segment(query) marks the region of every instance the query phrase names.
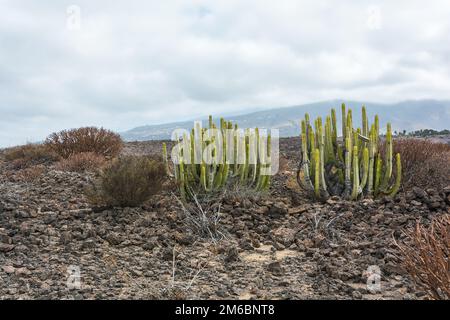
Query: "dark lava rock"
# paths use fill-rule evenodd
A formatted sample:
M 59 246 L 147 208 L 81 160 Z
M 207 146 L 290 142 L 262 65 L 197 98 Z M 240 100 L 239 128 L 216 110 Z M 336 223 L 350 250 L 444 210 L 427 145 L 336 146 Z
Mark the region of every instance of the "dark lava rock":
M 118 245 L 124 241 L 124 240 L 118 233 L 114 233 L 114 232 L 107 235 L 106 240 L 112 245 Z
M 288 214 L 288 209 L 284 206 L 277 203 L 273 203 L 269 208 L 268 213 L 267 211 L 268 216 L 274 218 L 281 217 L 287 214 Z
M 278 276 L 283 274 L 283 271 L 281 265 L 279 261 L 274 261 L 276 262 L 271 262 L 269 265 L 268 263 L 267 270 L 270 272 L 275 275 L 279 275 Z
M 0 252 L 8 252 L 13 250 L 15 246 L 11 244 L 0 243 Z
M 225 254 L 226 254 L 224 262 L 229 263 L 234 262 L 239 260 L 239 256 L 237 248 L 233 246 L 227 248 Z

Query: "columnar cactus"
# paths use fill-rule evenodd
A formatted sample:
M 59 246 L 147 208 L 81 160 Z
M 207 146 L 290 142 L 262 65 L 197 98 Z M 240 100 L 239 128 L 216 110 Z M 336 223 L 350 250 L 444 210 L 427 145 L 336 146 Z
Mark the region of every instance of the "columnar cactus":
M 229 181 L 233 180 L 243 185 L 260 190 L 267 190 L 270 183 L 270 150 L 271 139 L 270 134 L 266 136 L 260 135 L 258 128 L 254 130 L 241 130 L 230 122 L 220 118 L 220 128 L 218 128 L 210 115 L 208 121 L 209 129 L 202 128 L 198 122 L 190 135 L 186 135 L 177 143 L 175 155 L 178 159 L 174 164 L 171 176 L 175 177 L 180 189 L 180 193 L 183 199 L 189 198 L 192 192 L 199 193 L 209 192 L 222 189 Z M 169 167 L 166 144 L 163 144 L 163 157 L 167 171 Z
M 342 104 L 342 141 L 338 141 L 336 113 L 335 109 L 331 109 L 331 115 L 326 117 L 324 128 L 322 118 L 318 117 L 314 123 L 314 129 L 310 122 L 309 114 L 305 114 L 305 119 L 301 121 L 301 138 L 302 158 L 297 175 L 297 181 L 301 187 L 317 198 L 325 199 L 332 195 L 337 195 L 347 199 L 356 200 L 365 196 L 375 196 L 386 195 L 393 198 L 400 188 L 402 172 L 400 154 L 395 155 L 396 174 L 393 179 L 393 145 L 391 124 L 387 124 L 384 155 L 380 153 L 379 146 L 379 118 L 375 116 L 373 124 L 369 125 L 366 108 L 362 106 L 362 128 L 353 128 L 352 110 L 346 111 L 345 104 Z

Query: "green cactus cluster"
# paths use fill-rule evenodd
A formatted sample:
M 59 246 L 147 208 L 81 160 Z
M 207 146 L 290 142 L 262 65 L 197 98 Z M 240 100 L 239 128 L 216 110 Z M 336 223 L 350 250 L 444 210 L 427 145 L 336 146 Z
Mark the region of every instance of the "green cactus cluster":
M 270 170 L 271 138 L 270 134 L 262 135 L 259 129 L 239 129 L 237 124 L 233 125 L 232 122 L 221 119 L 217 126 L 210 115 L 208 128 L 202 128 L 199 122 L 192 129 L 189 135 L 185 134 L 181 139 L 176 139 L 180 146 L 177 151 L 178 163 L 173 164 L 173 174 L 170 169 L 166 144 L 163 144 L 163 156 L 166 170 L 170 176 L 174 177 L 179 186 L 181 197 L 185 200 L 192 196 L 192 192 L 199 193 L 207 193 L 222 189 L 230 182 L 235 182 L 248 187 L 254 188 L 259 191 L 268 190 L 270 183 Z
M 379 117 L 375 116 L 373 124 L 369 124 L 366 108 L 362 106 L 362 126 L 358 128 L 353 128 L 352 110 L 346 110 L 345 104 L 342 104 L 342 139 L 338 139 L 336 114 L 336 110 L 332 109 L 330 115 L 326 116 L 324 122 L 320 116 L 315 120 L 313 129 L 308 113 L 301 122 L 301 138 L 302 158 L 297 175 L 297 180 L 300 186 L 319 199 L 326 199 L 330 196 L 336 195 L 347 199 L 356 200 L 365 196 L 375 197 L 382 195 L 394 197 L 400 188 L 402 172 L 400 154 L 396 154 L 395 158 L 396 174 L 393 178 L 393 146 L 391 126 L 388 122 L 384 145 L 384 152 L 380 151 Z

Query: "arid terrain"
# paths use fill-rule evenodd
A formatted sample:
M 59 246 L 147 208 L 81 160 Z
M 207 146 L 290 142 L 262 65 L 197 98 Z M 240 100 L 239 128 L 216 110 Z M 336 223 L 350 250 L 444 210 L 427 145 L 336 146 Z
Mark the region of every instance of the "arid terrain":
M 84 195 L 84 189 L 95 174 L 58 171 L 53 164 L 40 166 L 37 173 L 12 168 L 6 160 L 0 160 L 0 299 L 298 299 L 424 299 L 426 294 L 417 287 L 399 265 L 399 253 L 395 243 L 403 238 L 403 231 L 415 224 L 417 219 L 427 224 L 433 217 L 450 212 L 450 187 L 442 190 L 416 188 L 401 192 L 392 200 L 385 198 L 352 202 L 334 198 L 322 203 L 311 200 L 297 186 L 295 178 L 300 146 L 299 138 L 281 139 L 280 148 L 282 157 L 279 174 L 273 178 L 268 194 L 243 194 L 239 191 L 226 193 L 221 201 L 219 229 L 224 238 L 201 237 L 192 231 L 183 211 L 170 187 L 138 208 L 104 208 L 91 206 Z M 123 154 L 160 154 L 161 141 L 147 142 L 127 143 Z M 80 267 L 81 287 L 74 288 L 67 285 L 70 266 Z M 380 269 L 381 286 L 373 291 L 367 283 L 373 269 Z

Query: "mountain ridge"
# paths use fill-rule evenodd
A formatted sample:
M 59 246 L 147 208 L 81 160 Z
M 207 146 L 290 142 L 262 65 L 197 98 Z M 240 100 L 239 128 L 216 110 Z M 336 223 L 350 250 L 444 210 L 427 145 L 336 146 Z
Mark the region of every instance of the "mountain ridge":
M 387 122 L 391 122 L 394 130 L 400 131 L 405 130 L 409 131 L 428 128 L 437 130 L 448 129 L 450 121 L 450 101 L 429 99 L 417 100 L 407 100 L 394 103 L 383 103 L 335 99 L 322 101 L 299 105 L 277 107 L 244 113 L 234 116 L 228 116 L 226 119 L 238 124 L 241 128 L 271 128 L 279 129 L 281 138 L 299 135 L 299 122 L 307 111 L 312 118 L 328 114 L 330 109 L 334 107 L 338 112 L 338 118 L 340 118 L 340 106 L 343 101 L 348 108 L 355 110 L 353 116 L 355 123 L 359 123 L 361 119 L 360 109 L 363 104 L 367 107 L 368 115 L 372 118 L 377 113 L 380 117 L 380 123 L 383 128 Z M 190 130 L 193 126 L 193 121 L 181 121 L 160 124 L 139 126 L 121 133 L 122 138 L 127 141 L 163 140 L 170 139 L 172 131 L 178 128 Z M 206 125 L 207 117 L 198 120 Z

